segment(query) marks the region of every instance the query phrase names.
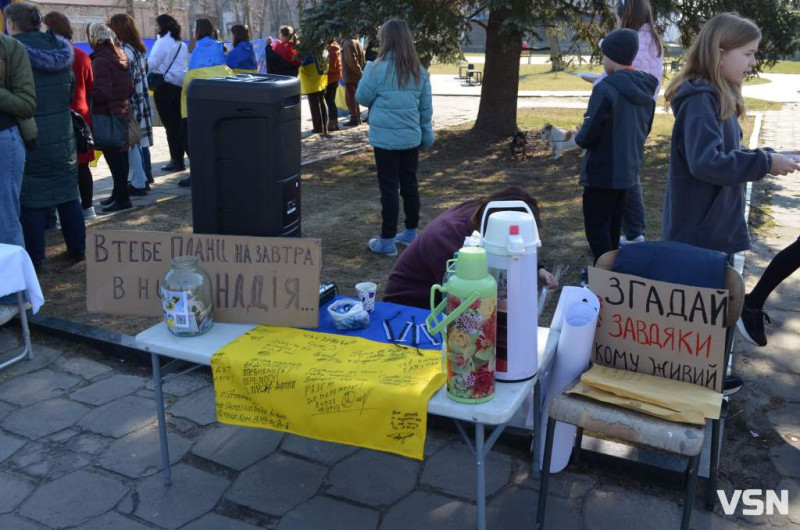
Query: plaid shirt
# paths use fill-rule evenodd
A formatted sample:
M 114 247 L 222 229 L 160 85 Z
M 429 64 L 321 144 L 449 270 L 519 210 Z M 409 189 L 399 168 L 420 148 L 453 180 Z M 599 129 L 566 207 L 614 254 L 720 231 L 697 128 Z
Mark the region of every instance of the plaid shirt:
M 153 133 L 152 126 L 151 111 L 147 81 L 147 64 L 145 56 L 127 43 L 123 43 L 122 47 L 129 61 L 131 78 L 134 86 L 134 91 L 130 99 L 131 106 L 135 111 L 142 133 L 142 139 L 140 143 L 141 147 L 148 147 L 153 145 Z

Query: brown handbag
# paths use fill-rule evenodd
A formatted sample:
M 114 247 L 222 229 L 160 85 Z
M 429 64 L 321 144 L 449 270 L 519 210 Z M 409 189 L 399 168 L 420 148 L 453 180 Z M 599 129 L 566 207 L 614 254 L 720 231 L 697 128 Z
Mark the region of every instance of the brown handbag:
M 141 128 L 138 121 L 135 117 L 135 112 L 130 112 L 128 120 L 128 148 L 132 147 L 138 144 L 141 140 L 143 136 Z

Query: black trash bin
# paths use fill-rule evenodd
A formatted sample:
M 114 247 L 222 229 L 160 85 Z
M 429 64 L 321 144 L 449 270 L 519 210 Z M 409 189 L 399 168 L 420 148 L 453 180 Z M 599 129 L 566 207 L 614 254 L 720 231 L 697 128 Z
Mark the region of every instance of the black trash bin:
M 193 80 L 188 89 L 189 134 L 192 190 L 193 229 L 195 233 L 205 233 L 275 237 L 299 237 L 301 233 L 300 152 L 300 87 L 297 78 L 275 75 L 239 74 L 234 76 Z

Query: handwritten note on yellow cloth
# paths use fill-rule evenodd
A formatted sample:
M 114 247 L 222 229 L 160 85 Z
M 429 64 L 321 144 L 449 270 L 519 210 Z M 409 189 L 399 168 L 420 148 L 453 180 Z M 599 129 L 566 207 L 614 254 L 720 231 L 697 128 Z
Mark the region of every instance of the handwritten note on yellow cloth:
M 223 423 L 268 428 L 322 440 L 348 444 L 395 453 L 422 460 L 426 433 L 428 401 L 446 380 L 441 368 L 441 351 L 419 350 L 352 337 L 287 328 L 259 326 L 216 352 L 211 359 L 216 397 L 217 419 Z
M 636 410 L 676 421 L 703 424 L 704 418 L 715 419 L 719 417 L 722 399 L 722 394 L 700 386 L 650 375 L 616 369 L 594 364 L 591 369 L 584 373 L 580 380 L 583 385 L 604 391 L 619 397 L 630 399 L 654 406 L 637 408 Z M 659 408 L 680 413 L 681 420 L 678 415 L 658 412 Z M 602 400 L 599 394 L 587 396 Z

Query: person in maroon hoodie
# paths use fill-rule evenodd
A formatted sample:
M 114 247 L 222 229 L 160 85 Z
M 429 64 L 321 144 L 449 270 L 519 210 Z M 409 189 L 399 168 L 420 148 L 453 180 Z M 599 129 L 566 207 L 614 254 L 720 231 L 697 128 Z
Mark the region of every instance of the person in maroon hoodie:
M 446 211 L 431 221 L 417 236 L 400 256 L 390 274 L 384 293 L 384 301 L 421 308 L 430 309 L 430 290 L 432 285 L 441 284 L 446 270 L 446 263 L 463 245 L 465 238 L 478 230 L 484 210 L 487 204 L 494 201 L 520 200 L 526 202 L 533 212 L 538 226 L 541 226 L 539 215 L 539 208 L 537 200 L 520 187 L 512 186 L 483 199 L 472 199 L 462 203 Z M 555 277 L 544 268 L 538 270 L 539 284 L 553 290 L 559 286 Z
M 91 55 L 94 78 L 94 86 L 91 93 L 93 113 L 125 117 L 126 123 L 130 112 L 129 99 L 133 91 L 133 84 L 130 77 L 127 57 L 120 47 L 118 39 L 112 30 L 102 23 L 91 23 L 87 28 L 87 36 L 93 51 Z M 111 196 L 99 204 L 104 205 L 103 212 L 111 212 L 132 208 L 128 192 L 127 180 L 129 168 L 128 157 L 128 145 L 118 150 L 104 150 L 103 154 L 111 170 L 113 181 L 113 190 Z
M 94 79 L 90 57 L 87 53 L 73 45 L 74 59 L 72 68 L 75 79 L 73 98 L 69 108 L 81 115 L 85 122 L 91 127 L 91 122 L 89 108 L 89 96 L 93 91 Z M 91 148 L 87 153 L 77 153 L 78 169 L 78 181 L 81 203 L 85 219 L 90 219 L 97 216 L 92 205 L 93 193 L 93 180 L 89 164 L 94 160 L 94 152 Z M 73 39 L 73 31 L 69 19 L 62 13 L 53 11 L 45 15 L 43 20 L 47 27 L 56 34 L 61 36 L 71 43 Z

